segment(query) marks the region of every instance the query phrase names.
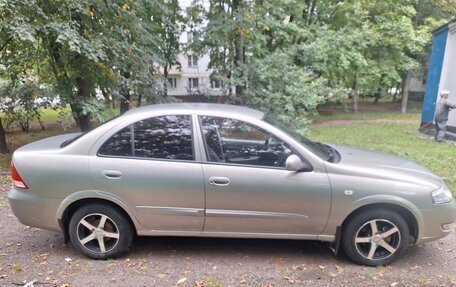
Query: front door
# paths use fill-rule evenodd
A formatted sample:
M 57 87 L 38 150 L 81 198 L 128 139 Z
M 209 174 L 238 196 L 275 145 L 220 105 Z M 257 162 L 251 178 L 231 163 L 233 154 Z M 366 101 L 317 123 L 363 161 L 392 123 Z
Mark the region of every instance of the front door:
M 233 119 L 202 116 L 200 120 L 208 160 L 203 165 L 206 193 L 206 220 L 204 230 L 210 232 L 235 232 L 252 233 L 301 234 L 314 235 L 320 233 L 325 225 L 329 215 L 331 200 L 331 192 L 328 178 L 325 173 L 315 172 L 297 172 L 289 171 L 284 168 L 286 159 L 292 152 L 286 144 L 266 131 L 247 123 Z

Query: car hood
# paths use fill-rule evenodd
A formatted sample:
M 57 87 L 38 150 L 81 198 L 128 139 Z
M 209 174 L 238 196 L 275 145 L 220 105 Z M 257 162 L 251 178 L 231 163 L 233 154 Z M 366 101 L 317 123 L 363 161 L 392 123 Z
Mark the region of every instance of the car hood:
M 383 153 L 370 151 L 341 145 L 333 145 L 329 144 L 339 152 L 341 159 L 338 163 L 331 164 L 327 164 L 328 171 L 356 176 L 371 177 L 381 179 L 398 181 L 427 186 L 431 189 L 436 189 L 444 184 L 443 180 L 427 168 L 412 161 L 403 159 L 399 157 Z

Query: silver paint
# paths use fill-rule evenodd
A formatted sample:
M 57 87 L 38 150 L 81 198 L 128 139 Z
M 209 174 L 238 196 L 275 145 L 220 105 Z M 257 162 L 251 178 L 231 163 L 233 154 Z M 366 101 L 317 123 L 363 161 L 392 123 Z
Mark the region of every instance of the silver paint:
M 418 232 L 416 243 L 439 239 L 449 234 L 450 230 L 442 229 L 442 224 L 455 223 L 456 207 L 454 200 L 449 203 L 436 205 L 432 203 L 431 192 L 443 186 L 443 180 L 428 169 L 410 161 L 389 155 L 342 146 L 332 145 L 341 155 L 341 162 L 333 163 L 324 161 L 286 133 L 262 120 L 264 114 L 258 111 L 237 106 L 206 104 L 168 104 L 149 106 L 135 109 L 89 132 L 71 144 L 60 148 L 62 142 L 76 134 L 57 136 L 32 143 L 18 149 L 13 156 L 14 164 L 30 189 L 12 188 L 8 195 L 11 209 L 23 224 L 54 230 L 60 230 L 58 220 L 62 218 L 70 205 L 80 200 L 95 199 L 108 201 L 122 208 L 131 219 L 138 235 L 200 236 L 219 237 L 276 238 L 305 239 L 334 241 L 337 227 L 355 210 L 374 204 L 392 204 L 407 211 L 416 219 Z M 312 165 L 313 171 L 299 172 L 282 168 L 271 168 L 208 162 L 198 122 L 198 115 L 233 118 L 260 127 L 288 144 L 295 154 Z M 97 156 L 97 152 L 101 145 L 116 132 L 133 123 L 151 117 L 177 114 L 192 115 L 195 161 L 162 160 Z

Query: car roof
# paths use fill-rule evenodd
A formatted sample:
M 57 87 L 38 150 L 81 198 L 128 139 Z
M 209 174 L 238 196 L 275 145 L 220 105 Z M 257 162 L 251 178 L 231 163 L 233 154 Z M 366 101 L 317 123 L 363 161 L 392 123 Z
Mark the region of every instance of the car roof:
M 131 116 L 137 114 L 150 112 L 155 111 L 190 111 L 199 114 L 203 114 L 209 111 L 213 114 L 214 113 L 220 113 L 221 116 L 226 116 L 229 114 L 233 115 L 233 114 L 246 116 L 253 117 L 258 119 L 262 119 L 265 115 L 263 112 L 249 108 L 241 106 L 223 104 L 201 103 L 171 103 L 167 104 L 159 104 L 143 106 L 141 107 L 132 109 L 125 113 L 125 115 L 129 115 Z

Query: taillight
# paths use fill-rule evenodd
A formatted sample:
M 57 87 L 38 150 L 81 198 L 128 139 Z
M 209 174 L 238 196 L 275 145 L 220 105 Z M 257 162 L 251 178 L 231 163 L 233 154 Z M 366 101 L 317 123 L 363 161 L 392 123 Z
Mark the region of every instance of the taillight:
M 11 173 L 13 184 L 16 187 L 24 189 L 28 189 L 28 187 L 19 174 L 16 169 L 13 162 L 11 162 Z

